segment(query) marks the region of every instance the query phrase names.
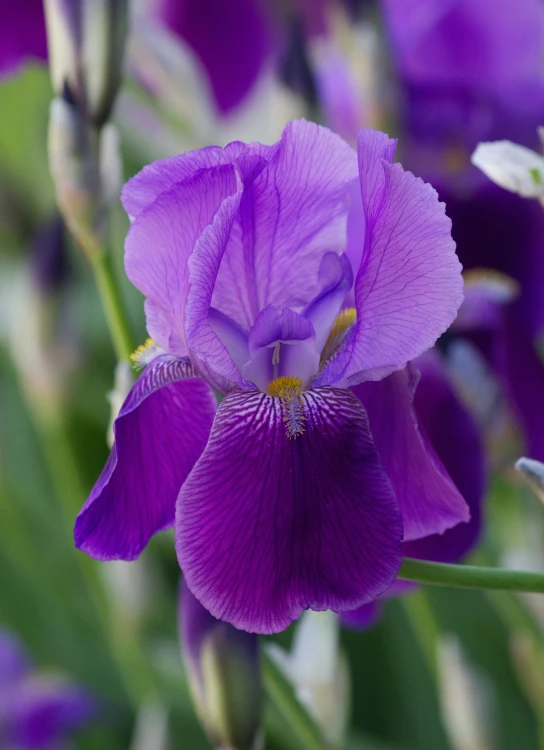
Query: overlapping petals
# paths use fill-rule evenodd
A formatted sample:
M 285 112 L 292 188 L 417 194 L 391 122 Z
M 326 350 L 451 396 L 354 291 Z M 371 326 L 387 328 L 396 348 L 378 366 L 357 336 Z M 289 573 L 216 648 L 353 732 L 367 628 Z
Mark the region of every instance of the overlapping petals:
M 174 520 L 175 500 L 181 486 L 206 444 L 216 408 L 216 402 L 210 387 L 202 380 L 196 379 L 190 365 L 167 357 L 159 357 L 147 367 L 130 392 L 115 423 L 115 443 L 105 467 L 77 519 L 75 529 L 75 540 L 78 547 L 97 559 L 136 559 L 153 534 L 172 525 Z
M 404 540 L 409 541 L 435 534 L 442 534 L 446 529 L 469 520 L 470 516 L 468 506 L 437 455 L 430 440 L 418 421 L 413 403 L 420 374 L 414 366 L 410 365 L 405 369 L 378 382 L 368 382 L 354 387 L 353 391 L 365 406 L 376 446 L 392 484 L 404 518 Z
M 348 391 L 341 389 L 319 389 L 305 393 L 306 431 L 298 440 L 289 440 L 285 434 L 284 413 L 279 401 L 261 393 L 234 393 L 226 397 L 219 407 L 208 445 L 181 490 L 177 506 L 176 539 L 178 558 L 190 589 L 211 613 L 249 631 L 270 633 L 286 628 L 305 608 L 339 610 L 353 608 L 374 599 L 393 582 L 400 564 L 401 520 L 398 505 L 371 438 L 368 421 L 360 402 Z

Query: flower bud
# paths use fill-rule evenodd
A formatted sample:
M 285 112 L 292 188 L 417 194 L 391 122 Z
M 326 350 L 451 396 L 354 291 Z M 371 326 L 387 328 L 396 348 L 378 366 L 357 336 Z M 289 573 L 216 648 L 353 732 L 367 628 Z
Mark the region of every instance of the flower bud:
M 57 97 L 51 102 L 49 130 L 49 162 L 56 189 L 57 203 L 67 225 L 79 244 L 88 249 L 101 220 L 101 182 L 95 148 L 91 141 L 91 135 L 77 107 L 63 98 Z
M 108 120 L 120 84 L 127 22 L 127 0 L 45 0 L 45 5 L 51 77 L 56 94 L 60 97 L 68 87 L 80 112 L 86 120 L 99 128 Z
M 187 671 L 188 681 L 198 715 L 214 747 L 224 750 L 255 750 L 258 746 L 263 693 L 261 679 L 257 636 L 237 629 L 231 625 L 216 619 L 202 606 L 189 590 L 186 584 L 182 581 L 179 602 L 179 622 L 182 653 Z

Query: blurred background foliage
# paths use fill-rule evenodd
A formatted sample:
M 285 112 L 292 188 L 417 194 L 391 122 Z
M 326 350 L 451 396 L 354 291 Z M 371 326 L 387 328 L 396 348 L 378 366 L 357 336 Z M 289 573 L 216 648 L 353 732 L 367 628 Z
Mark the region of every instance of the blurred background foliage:
M 193 713 L 179 653 L 176 624 L 176 599 L 179 573 L 170 531 L 157 536 L 143 554 L 146 578 L 136 616 L 132 610 L 135 605 L 120 594 L 111 565 L 90 560 L 74 548 L 72 537 L 73 520 L 108 456 L 105 435 L 111 409 L 105 395 L 111 390 L 115 359 L 98 296 L 86 263 L 73 246 L 68 247 L 69 273 L 62 315 L 70 326 L 75 358 L 63 388 L 61 412 L 49 413 L 28 391 L 13 353 L 26 329 L 13 304 L 13 278 L 30 260 L 31 239 L 38 227 L 54 210 L 54 195 L 47 165 L 46 135 L 51 88 L 46 69 L 31 65 L 15 77 L 0 83 L 0 362 L 0 624 L 18 634 L 41 669 L 61 671 L 90 690 L 99 700 L 101 707 L 95 723 L 81 732 L 75 745 L 83 750 L 129 748 L 134 739 L 136 713 L 141 696 L 152 693 L 168 711 L 171 748 L 195 750 L 209 746 Z M 482 675 L 487 689 L 494 748 L 501 750 L 530 750 L 544 746 L 544 704 L 524 681 L 526 671 L 514 641 L 531 630 L 516 595 L 425 588 L 409 597 L 388 602 L 381 622 L 366 633 L 343 631 L 342 640 L 352 670 L 352 732 L 346 750 L 452 750 L 440 708 L 440 683 L 434 647 L 440 631 L 457 635 L 472 666 Z M 542 508 L 519 484 L 503 479 L 490 488 L 487 507 L 489 525 L 477 559 L 498 563 L 505 548 L 524 544 L 523 528 L 529 523 L 542 528 Z M 272 705 L 267 708 L 267 748 L 297 748 L 297 744 Z M 141 297 L 122 276 L 123 291 L 139 341 L 146 337 Z M 123 242 L 128 223 L 119 205 L 114 210 L 112 252 L 121 271 Z M 125 179 L 143 166 L 145 159 L 128 145 L 124 154 Z M 284 644 L 290 643 L 290 630 L 277 637 Z

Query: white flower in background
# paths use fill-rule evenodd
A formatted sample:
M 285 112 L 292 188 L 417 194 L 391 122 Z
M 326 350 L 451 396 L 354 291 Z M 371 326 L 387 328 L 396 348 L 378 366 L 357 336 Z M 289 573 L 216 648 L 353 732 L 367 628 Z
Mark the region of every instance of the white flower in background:
M 523 197 L 537 198 L 544 203 L 544 157 L 535 151 L 503 139 L 502 141 L 479 143 L 471 157 L 472 163 L 494 182 L 500 186 Z
M 445 635 L 440 640 L 438 645 L 439 681 L 440 701 L 442 717 L 453 750 L 491 750 L 492 746 L 490 713 L 491 703 L 490 686 L 483 676 L 469 663 L 458 639 L 452 635 Z
M 328 742 L 334 747 L 340 746 L 346 729 L 349 710 L 349 680 L 348 665 L 339 645 L 339 625 L 338 616 L 331 611 L 319 612 L 309 610 L 304 612 L 296 627 L 292 648 L 290 654 L 273 642 L 268 645 L 270 655 L 294 687 L 298 698 L 305 707 L 321 729 Z

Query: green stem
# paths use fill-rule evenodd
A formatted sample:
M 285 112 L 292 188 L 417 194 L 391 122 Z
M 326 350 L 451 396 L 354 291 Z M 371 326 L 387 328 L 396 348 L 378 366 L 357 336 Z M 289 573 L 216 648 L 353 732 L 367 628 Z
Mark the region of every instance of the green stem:
M 117 357 L 120 361 L 129 359 L 135 347 L 127 314 L 124 306 L 120 289 L 113 266 L 111 254 L 103 249 L 90 253 L 92 267 L 101 298 L 108 325 Z
M 490 568 L 477 566 L 434 563 L 405 557 L 399 574 L 399 578 L 426 584 L 450 587 L 457 587 L 478 589 L 507 590 L 523 592 L 544 593 L 544 574 L 532 572 L 516 571 L 498 568 Z
M 274 704 L 285 721 L 288 725 L 297 741 L 295 745 L 303 750 L 326 750 L 327 744 L 322 737 L 319 729 L 313 720 L 299 701 L 292 686 L 268 654 L 263 652 L 262 661 L 264 680 L 266 691 L 270 699 Z

